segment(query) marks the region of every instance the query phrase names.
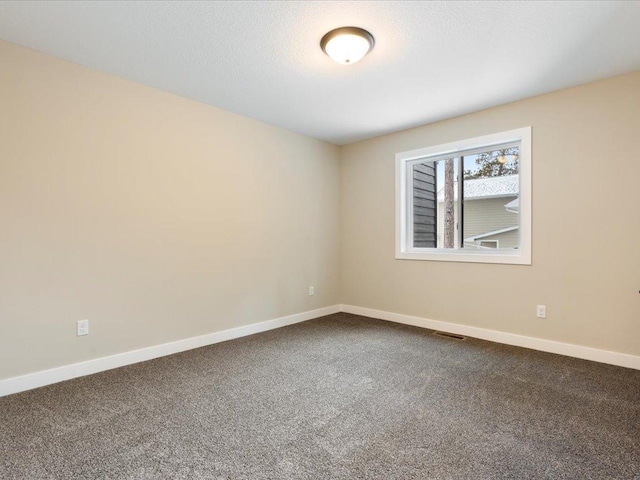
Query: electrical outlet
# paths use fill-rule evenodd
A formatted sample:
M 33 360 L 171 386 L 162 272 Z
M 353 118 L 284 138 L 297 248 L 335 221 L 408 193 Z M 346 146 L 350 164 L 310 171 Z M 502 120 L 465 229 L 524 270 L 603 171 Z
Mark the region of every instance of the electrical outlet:
M 536 314 L 538 318 L 546 318 L 546 306 L 542 305 L 538 305 L 536 310 Z
M 315 295 L 315 290 L 314 286 L 310 286 L 309 289 L 309 296 L 311 296 Z
M 81 320 L 77 322 L 77 336 L 84 336 L 89 334 L 89 320 Z

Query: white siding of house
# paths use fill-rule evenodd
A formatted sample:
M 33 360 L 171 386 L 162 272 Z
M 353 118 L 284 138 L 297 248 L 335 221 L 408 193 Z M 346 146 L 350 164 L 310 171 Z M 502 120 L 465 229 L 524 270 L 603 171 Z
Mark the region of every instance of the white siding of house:
M 474 242 L 477 245 L 481 245 L 480 241 L 499 240 L 499 248 L 514 248 L 519 246 L 519 230 L 517 229 L 511 231 L 502 233 L 495 235 L 484 237 Z M 468 243 L 464 248 L 469 248 Z
M 505 205 L 518 197 L 510 196 L 497 198 L 466 200 L 464 204 L 464 236 L 467 238 L 497 230 L 517 226 L 520 218 L 517 213 L 507 212 Z M 518 230 L 488 237 L 485 239 L 500 239 L 500 248 L 513 248 L 519 245 Z M 442 219 L 444 218 L 444 202 L 438 202 L 438 224 L 437 235 L 438 247 L 442 246 L 444 231 Z M 458 226 L 457 202 L 455 202 L 455 222 Z M 458 247 L 458 236 L 456 227 L 456 240 L 455 247 Z

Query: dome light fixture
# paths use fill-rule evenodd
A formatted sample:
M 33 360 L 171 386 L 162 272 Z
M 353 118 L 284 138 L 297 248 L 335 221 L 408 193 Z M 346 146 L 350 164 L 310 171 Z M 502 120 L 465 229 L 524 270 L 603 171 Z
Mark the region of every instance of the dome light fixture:
M 371 33 L 359 27 L 340 27 L 329 32 L 324 35 L 321 40 L 320 45 L 323 51 L 332 59 L 339 64 L 348 65 L 355 63 L 363 58 L 368 52 L 372 50 L 375 44 L 375 40 Z

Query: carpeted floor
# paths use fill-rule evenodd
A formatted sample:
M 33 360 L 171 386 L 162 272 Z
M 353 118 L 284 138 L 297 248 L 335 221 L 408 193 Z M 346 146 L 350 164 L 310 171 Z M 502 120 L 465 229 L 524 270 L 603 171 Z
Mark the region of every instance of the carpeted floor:
M 621 368 L 472 339 L 462 341 L 434 336 L 431 331 L 345 314 L 337 314 L 304 323 L 50 386 L 0 399 L 0 479 L 560 479 L 632 479 L 640 477 L 640 371 Z

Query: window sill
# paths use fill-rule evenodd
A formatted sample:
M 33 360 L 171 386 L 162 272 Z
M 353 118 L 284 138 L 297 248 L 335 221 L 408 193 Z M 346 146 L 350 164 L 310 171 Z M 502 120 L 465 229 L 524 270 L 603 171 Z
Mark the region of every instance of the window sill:
M 395 258 L 401 260 L 441 261 L 448 262 L 462 262 L 477 263 L 500 264 L 525 265 L 531 265 L 531 256 L 523 252 L 512 253 L 503 251 L 489 252 L 479 254 L 475 252 L 462 252 L 458 250 L 449 252 L 445 251 L 433 252 L 435 251 L 414 250 L 406 252 L 396 252 Z

